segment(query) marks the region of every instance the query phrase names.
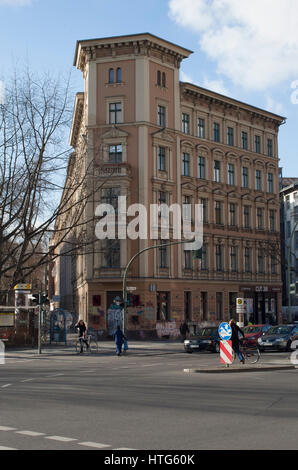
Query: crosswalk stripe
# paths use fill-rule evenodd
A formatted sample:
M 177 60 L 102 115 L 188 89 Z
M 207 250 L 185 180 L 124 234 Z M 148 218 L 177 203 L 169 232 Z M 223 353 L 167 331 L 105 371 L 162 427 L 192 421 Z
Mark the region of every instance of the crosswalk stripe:
M 103 448 L 110 447 L 112 446 L 104 444 L 92 442 L 80 442 L 77 444 L 84 446 L 96 448 L 101 448 L 99 449 Z

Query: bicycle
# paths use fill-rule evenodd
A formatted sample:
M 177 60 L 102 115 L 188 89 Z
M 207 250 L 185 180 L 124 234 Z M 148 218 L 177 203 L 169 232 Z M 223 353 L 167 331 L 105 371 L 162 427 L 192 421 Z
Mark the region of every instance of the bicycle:
M 95 337 L 91 335 L 87 335 L 86 338 L 88 345 L 88 349 L 86 343 L 79 338 L 77 338 L 75 345 L 75 349 L 77 354 L 81 353 L 81 349 L 83 349 L 83 353 L 85 351 L 90 354 L 93 354 L 98 352 L 98 345 L 97 341 Z
M 260 351 L 258 347 L 254 345 L 249 345 L 246 343 L 244 344 L 241 340 L 240 345 L 240 351 L 242 354 L 244 358 L 245 362 L 250 363 L 248 364 L 253 364 L 257 363 L 260 359 Z M 233 352 L 233 362 L 235 361 L 236 355 L 234 351 Z

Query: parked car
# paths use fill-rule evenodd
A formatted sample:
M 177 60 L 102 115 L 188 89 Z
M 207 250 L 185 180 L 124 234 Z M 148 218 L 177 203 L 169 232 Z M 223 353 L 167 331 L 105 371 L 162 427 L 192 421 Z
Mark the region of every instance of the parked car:
M 220 347 L 219 343 L 220 339 L 218 333 L 218 327 L 203 327 L 205 328 L 200 328 L 195 336 L 189 338 L 184 341 L 184 348 L 187 353 L 193 353 L 194 351 L 198 351 L 207 350 L 213 352 L 220 352 Z
M 258 339 L 258 343 L 260 351 L 271 350 L 282 350 L 291 351 L 292 337 L 298 333 L 298 325 L 291 324 L 289 325 L 279 325 L 270 327 L 264 335 Z
M 266 324 L 260 324 L 258 325 L 250 325 L 246 326 L 241 330 L 245 333 L 244 345 L 251 346 L 257 346 L 258 344 L 258 340 L 270 327 L 270 325 Z

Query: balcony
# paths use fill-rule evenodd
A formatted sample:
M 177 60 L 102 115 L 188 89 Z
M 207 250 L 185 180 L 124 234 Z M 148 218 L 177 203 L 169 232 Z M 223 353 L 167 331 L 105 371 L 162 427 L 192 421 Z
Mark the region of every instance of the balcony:
M 103 163 L 96 165 L 99 178 L 100 177 L 107 177 L 105 176 L 114 177 L 131 177 L 131 167 L 128 163 L 122 162 L 124 163 L 114 163 L 106 162 L 108 163 Z

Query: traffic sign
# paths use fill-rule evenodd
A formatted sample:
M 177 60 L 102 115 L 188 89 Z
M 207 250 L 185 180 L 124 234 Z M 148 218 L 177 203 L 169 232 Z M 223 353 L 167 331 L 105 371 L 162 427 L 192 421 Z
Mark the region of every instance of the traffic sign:
M 133 287 L 127 287 L 126 290 L 129 291 L 134 291 L 138 288 L 131 286 Z
M 31 284 L 27 284 L 21 283 L 23 284 L 18 284 L 14 286 L 14 289 L 17 290 L 31 290 L 32 285 Z
M 230 340 L 226 341 L 220 341 L 220 362 L 226 364 L 232 364 L 233 362 L 233 354 L 232 341 Z
M 218 329 L 218 332 L 221 339 L 225 341 L 230 340 L 230 339 L 232 335 L 232 331 L 231 327 L 228 322 L 225 322 L 221 323 Z
M 241 314 L 246 312 L 246 306 L 245 299 L 243 298 L 237 298 L 236 301 L 236 313 Z

